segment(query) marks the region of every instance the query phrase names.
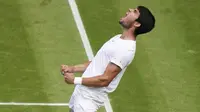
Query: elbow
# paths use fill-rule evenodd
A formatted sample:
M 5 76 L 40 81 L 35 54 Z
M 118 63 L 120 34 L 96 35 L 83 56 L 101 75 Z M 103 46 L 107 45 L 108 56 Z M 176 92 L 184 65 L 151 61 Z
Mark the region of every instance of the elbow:
M 107 87 L 109 84 L 109 82 L 102 82 L 100 85 L 100 87 Z
M 105 81 L 104 81 L 101 83 L 101 87 L 105 87 L 109 86 L 109 85 L 111 81 L 107 80 Z
M 110 83 L 112 81 L 110 81 L 108 76 L 105 76 L 101 77 L 100 81 L 101 79 L 100 87 L 107 87 Z
M 109 86 L 110 82 L 106 82 L 104 85 L 104 87 L 105 87 Z

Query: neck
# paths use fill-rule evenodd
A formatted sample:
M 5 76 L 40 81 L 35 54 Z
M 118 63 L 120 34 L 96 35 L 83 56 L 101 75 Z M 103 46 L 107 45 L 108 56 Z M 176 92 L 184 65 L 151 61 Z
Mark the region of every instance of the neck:
M 136 40 L 136 36 L 134 35 L 132 30 L 127 30 L 125 29 L 122 34 L 121 38 L 125 40 L 134 40 L 135 41 Z

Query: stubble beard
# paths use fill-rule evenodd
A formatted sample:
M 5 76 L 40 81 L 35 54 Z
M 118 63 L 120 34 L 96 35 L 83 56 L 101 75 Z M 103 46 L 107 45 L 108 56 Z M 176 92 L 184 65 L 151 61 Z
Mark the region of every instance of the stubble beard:
M 119 24 L 125 29 L 129 29 L 130 27 L 130 25 L 123 22 L 124 21 L 119 21 Z

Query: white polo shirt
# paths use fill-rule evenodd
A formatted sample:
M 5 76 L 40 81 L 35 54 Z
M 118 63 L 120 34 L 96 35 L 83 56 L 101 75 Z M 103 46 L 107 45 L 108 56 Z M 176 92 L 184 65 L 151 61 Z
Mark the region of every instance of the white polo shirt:
M 99 88 L 87 87 L 91 89 L 91 90 L 93 89 L 100 90 L 107 93 L 113 92 L 117 87 L 127 67 L 132 61 L 134 58 L 136 50 L 136 41 L 130 40 L 125 40 L 120 38 L 121 36 L 121 34 L 115 36 L 106 42 L 97 53 L 88 67 L 83 74 L 82 77 L 92 77 L 96 76 L 101 75 L 105 72 L 107 66 L 110 62 L 114 63 L 119 66 L 122 70 L 112 81 L 107 87 L 103 87 Z

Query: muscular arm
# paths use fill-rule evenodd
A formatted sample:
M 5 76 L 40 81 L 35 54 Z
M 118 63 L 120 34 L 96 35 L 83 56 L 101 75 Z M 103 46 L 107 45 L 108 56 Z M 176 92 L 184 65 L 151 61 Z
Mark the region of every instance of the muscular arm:
M 89 61 L 82 64 L 80 64 L 73 66 L 71 66 L 72 68 L 73 73 L 78 72 L 83 73 L 91 62 L 92 61 Z
M 62 65 L 61 64 L 61 69 L 62 75 L 64 71 L 70 73 L 77 73 L 78 72 L 83 73 L 91 62 L 92 61 L 89 61 L 82 64 L 79 64 L 74 66 Z
M 105 87 L 109 85 L 112 80 L 116 77 L 121 70 L 121 68 L 113 63 L 109 63 L 107 67 L 105 72 L 102 75 L 88 78 L 83 78 L 82 81 L 82 85 L 84 85 L 90 87 Z

